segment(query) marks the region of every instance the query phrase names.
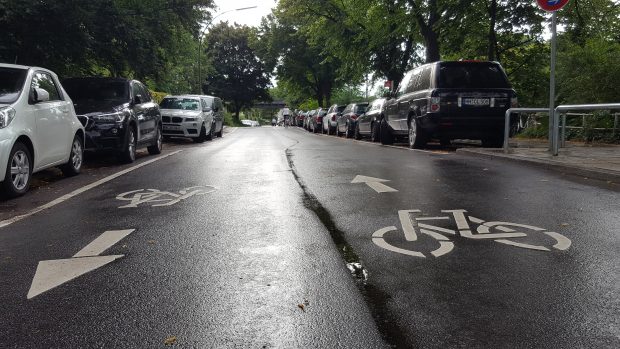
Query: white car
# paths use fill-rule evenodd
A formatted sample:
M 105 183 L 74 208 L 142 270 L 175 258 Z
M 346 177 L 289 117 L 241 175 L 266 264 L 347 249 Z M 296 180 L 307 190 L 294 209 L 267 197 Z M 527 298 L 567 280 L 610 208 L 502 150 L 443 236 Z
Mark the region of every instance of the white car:
M 162 133 L 165 138 L 176 137 L 186 137 L 191 138 L 196 142 L 203 142 L 206 140 L 211 140 L 215 137 L 222 137 L 223 133 L 223 111 L 221 99 L 212 96 L 194 95 L 180 95 L 178 96 L 167 96 L 160 102 L 160 109 L 162 117 L 163 131 Z
M 84 128 L 76 116 L 73 103 L 53 72 L 47 69 L 7 64 L 0 64 L 0 178 L 2 193 L 8 197 L 15 197 L 24 194 L 29 189 L 32 173 L 54 166 L 59 166 L 67 177 L 80 173 L 83 158 Z

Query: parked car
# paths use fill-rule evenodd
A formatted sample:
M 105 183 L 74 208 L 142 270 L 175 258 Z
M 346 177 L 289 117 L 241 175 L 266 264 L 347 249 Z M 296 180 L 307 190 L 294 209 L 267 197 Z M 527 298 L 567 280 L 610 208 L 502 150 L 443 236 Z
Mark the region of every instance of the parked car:
M 296 116 L 296 126 L 301 127 L 303 126 L 304 118 L 307 113 L 306 111 L 300 110 Z
M 366 109 L 368 106 L 368 102 L 356 102 L 358 103 L 353 103 L 346 106 L 341 115 L 337 118 L 336 131 L 336 136 L 339 136 L 344 133 L 347 138 L 352 138 L 356 129 L 357 121 L 360 116 L 365 113 Z
M 311 121 L 315 114 L 316 114 L 317 110 L 315 109 L 316 110 L 311 110 L 306 114 L 304 118 L 304 122 L 303 126 L 306 130 L 310 131 L 310 125 Z
M 323 133 L 330 135 L 335 132 L 336 127 L 337 123 L 337 118 L 341 115 L 342 111 L 346 108 L 346 105 L 342 105 L 334 104 L 327 110 L 327 114 L 323 119 Z
M 84 127 L 76 115 L 72 101 L 53 72 L 44 68 L 5 64 L 0 64 L 0 178 L 2 194 L 7 197 L 14 197 L 22 195 L 28 191 L 32 174 L 47 168 L 58 166 L 66 176 L 78 175 L 82 167 L 84 143 Z
M 163 129 L 163 134 L 165 138 L 176 137 L 186 137 L 191 139 L 196 142 L 203 142 L 206 140 L 211 140 L 216 136 L 221 137 L 223 129 L 223 112 L 221 99 L 213 96 L 193 95 L 181 95 L 177 96 L 167 96 L 160 102 L 160 110 L 162 115 Z
M 369 137 L 373 143 L 379 141 L 379 134 L 380 123 L 384 116 L 384 107 L 386 99 L 384 98 L 379 98 L 370 103 L 365 113 L 361 115 L 357 122 L 354 134 L 355 138 L 361 138 L 362 136 Z
M 139 81 L 120 78 L 85 77 L 87 78 L 71 78 L 63 80 L 63 85 L 73 100 L 76 112 L 85 125 L 86 134 L 85 141 L 85 151 L 114 151 L 121 162 L 130 163 L 135 161 L 137 148 L 146 147 L 151 155 L 160 154 L 162 149 L 162 127 L 161 116 L 158 104 L 154 102 L 148 89 Z
M 258 121 L 246 119 L 242 119 L 244 120 L 240 120 L 243 125 L 251 127 L 260 127 L 260 123 Z
M 322 122 L 324 117 L 327 113 L 327 110 L 323 108 L 318 108 L 309 121 L 309 130 L 314 133 L 317 133 L 322 132 Z
M 381 124 L 380 135 L 382 143 L 392 143 L 395 137 L 407 137 L 410 148 L 423 148 L 431 138 L 438 138 L 443 145 L 454 139 L 480 139 L 485 147 L 501 147 L 503 140 L 503 133 L 505 110 L 517 104 L 516 92 L 512 89 L 505 72 L 499 63 L 484 61 L 453 61 L 429 63 L 407 72 L 394 96 L 386 102 L 384 120 Z M 512 122 L 516 124 L 516 117 Z

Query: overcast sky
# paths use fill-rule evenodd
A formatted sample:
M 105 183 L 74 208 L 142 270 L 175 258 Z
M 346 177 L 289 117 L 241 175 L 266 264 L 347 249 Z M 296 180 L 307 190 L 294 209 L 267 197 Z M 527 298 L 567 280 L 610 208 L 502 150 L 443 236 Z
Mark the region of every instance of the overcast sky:
M 235 22 L 239 24 L 251 26 L 256 26 L 260 25 L 261 18 L 270 13 L 272 8 L 276 5 L 277 0 L 214 0 L 217 7 L 213 15 L 214 17 L 223 12 L 234 9 L 253 6 L 257 6 L 257 8 L 240 11 L 232 11 L 219 16 L 215 19 L 215 23 L 222 21 L 228 21 L 231 23 Z

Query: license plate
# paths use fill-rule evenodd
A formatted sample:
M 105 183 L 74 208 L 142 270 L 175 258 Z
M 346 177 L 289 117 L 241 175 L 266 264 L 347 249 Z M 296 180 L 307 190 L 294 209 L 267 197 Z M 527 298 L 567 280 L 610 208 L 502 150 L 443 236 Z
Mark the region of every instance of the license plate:
M 490 99 L 488 98 L 464 98 L 462 99 L 462 103 L 463 105 L 474 106 L 486 106 L 490 105 Z
M 172 125 L 163 125 L 163 129 L 164 131 L 168 130 L 173 131 L 177 131 L 181 130 L 181 128 L 180 126 Z

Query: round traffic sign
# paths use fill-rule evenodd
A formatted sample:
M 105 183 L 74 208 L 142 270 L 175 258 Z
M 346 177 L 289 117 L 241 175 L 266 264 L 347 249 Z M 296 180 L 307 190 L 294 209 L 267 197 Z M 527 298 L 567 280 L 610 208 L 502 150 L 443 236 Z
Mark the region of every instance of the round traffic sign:
M 551 12 L 559 10 L 566 5 L 569 1 L 570 0 L 537 0 L 539 7 L 546 11 Z

